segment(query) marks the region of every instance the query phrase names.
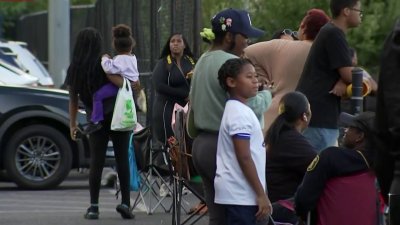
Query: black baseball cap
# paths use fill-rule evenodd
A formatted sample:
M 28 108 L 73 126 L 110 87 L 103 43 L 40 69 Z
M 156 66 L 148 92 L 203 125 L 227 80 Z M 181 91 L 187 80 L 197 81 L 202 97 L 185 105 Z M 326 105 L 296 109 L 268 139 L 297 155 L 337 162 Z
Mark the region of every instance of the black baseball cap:
M 212 26 L 212 30 L 214 33 L 221 32 L 226 32 L 239 33 L 244 35 L 250 38 L 254 38 L 262 36 L 265 32 L 263 30 L 256 28 L 252 26 L 250 16 L 248 12 L 244 10 L 240 10 L 229 8 L 231 9 L 226 9 L 214 15 L 211 21 Z
M 374 112 L 366 111 L 368 112 L 363 112 L 358 115 L 353 115 L 343 112 L 340 115 L 339 120 L 341 125 L 347 127 L 354 127 L 364 132 L 371 132 L 374 130 L 375 114 Z

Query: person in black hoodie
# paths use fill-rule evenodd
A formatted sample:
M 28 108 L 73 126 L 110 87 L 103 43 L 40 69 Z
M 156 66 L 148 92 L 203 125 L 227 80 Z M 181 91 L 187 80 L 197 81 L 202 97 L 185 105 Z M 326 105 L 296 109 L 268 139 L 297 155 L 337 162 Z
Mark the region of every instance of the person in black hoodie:
M 400 184 L 399 180 L 400 160 L 400 95 L 399 91 L 400 79 L 400 20 L 398 20 L 392 31 L 386 39 L 382 56 L 379 76 L 376 111 L 376 118 L 377 132 L 380 139 L 376 172 L 385 203 L 390 203 L 389 210 L 391 224 L 400 224 L 399 204 Z M 389 202 L 389 195 L 391 199 Z

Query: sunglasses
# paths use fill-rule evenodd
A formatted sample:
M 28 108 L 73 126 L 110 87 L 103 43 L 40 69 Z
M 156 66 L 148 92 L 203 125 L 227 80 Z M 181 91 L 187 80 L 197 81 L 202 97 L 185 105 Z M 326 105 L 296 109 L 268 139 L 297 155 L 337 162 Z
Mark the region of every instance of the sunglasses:
M 298 31 L 297 33 L 297 31 L 293 31 L 290 29 L 284 29 L 281 33 L 282 35 L 286 35 L 291 36 L 295 38 L 297 38 Z

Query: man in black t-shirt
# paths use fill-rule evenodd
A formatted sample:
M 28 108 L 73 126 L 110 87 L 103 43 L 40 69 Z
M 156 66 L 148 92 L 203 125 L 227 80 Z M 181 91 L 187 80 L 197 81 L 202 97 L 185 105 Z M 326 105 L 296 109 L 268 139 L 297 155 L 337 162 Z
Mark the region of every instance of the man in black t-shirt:
M 311 108 L 313 115 L 311 119 L 309 127 L 305 130 L 304 135 L 316 149 L 320 151 L 330 146 L 336 145 L 339 134 L 337 121 L 340 110 L 340 99 L 344 94 L 346 90 L 346 86 L 351 83 L 352 75 L 351 71 L 353 67 L 349 51 L 349 46 L 346 40 L 345 34 L 348 29 L 358 26 L 361 22 L 362 13 L 361 8 L 361 2 L 358 0 L 331 0 L 331 5 L 330 3 L 333 20 L 322 27 L 312 46 L 309 54 L 301 77 L 297 89 L 306 95 L 310 102 Z

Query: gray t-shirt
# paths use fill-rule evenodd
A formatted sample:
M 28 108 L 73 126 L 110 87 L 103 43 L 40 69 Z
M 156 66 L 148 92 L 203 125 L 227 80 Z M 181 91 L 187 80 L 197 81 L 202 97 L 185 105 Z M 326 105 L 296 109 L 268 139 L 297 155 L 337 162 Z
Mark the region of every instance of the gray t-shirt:
M 224 89 L 220 86 L 218 79 L 218 71 L 224 62 L 232 58 L 238 58 L 234 55 L 221 50 L 210 51 L 203 54 L 198 61 L 195 67 L 191 85 L 190 95 L 189 93 L 191 108 L 194 114 L 194 123 L 197 129 L 212 132 L 218 132 L 227 98 L 227 94 Z

